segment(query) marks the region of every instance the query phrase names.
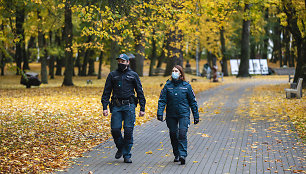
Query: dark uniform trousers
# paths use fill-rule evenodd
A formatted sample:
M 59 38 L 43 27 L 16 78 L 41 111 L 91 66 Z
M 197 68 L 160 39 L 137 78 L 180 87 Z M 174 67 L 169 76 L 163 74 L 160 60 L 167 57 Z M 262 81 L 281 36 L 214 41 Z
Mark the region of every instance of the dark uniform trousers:
M 131 158 L 131 154 L 130 152 L 133 145 L 133 131 L 135 123 L 135 104 L 128 104 L 117 107 L 119 106 L 114 106 L 112 110 L 111 123 L 111 132 L 115 143 L 117 148 L 122 150 L 123 157 L 126 158 Z M 124 124 L 123 123 L 124 133 L 124 137 L 122 137 L 121 128 L 122 130 L 122 121 Z
M 174 156 L 179 157 L 177 156 L 182 156 L 187 157 L 187 133 L 190 123 L 190 118 L 188 117 L 183 117 L 179 118 L 177 117 L 166 117 L 166 120 L 167 126 L 169 129 L 171 143 L 173 150 Z

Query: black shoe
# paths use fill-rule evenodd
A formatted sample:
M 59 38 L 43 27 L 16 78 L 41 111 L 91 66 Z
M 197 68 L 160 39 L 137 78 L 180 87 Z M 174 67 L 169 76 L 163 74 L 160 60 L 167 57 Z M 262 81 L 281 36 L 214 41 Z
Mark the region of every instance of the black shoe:
M 132 162 L 131 158 L 124 158 L 124 163 L 132 163 Z
M 175 156 L 174 161 L 175 162 L 179 162 L 179 156 Z
M 118 159 L 122 157 L 122 150 L 118 150 L 115 155 L 115 158 Z
M 180 157 L 179 158 L 180 163 L 181 161 L 181 165 L 185 165 L 185 158 L 187 157 L 182 156 Z

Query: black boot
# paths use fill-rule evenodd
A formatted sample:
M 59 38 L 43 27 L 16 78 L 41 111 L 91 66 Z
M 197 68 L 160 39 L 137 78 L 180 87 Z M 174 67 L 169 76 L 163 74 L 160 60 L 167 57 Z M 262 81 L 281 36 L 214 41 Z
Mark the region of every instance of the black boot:
M 122 154 L 122 150 L 118 150 L 115 155 L 116 160 L 117 159 L 121 158 Z
M 124 158 L 124 163 L 132 163 L 132 162 L 131 158 Z
M 175 162 L 179 162 L 179 156 L 175 156 L 174 161 Z
M 185 165 L 185 161 L 186 157 L 182 156 L 180 157 L 179 158 L 180 163 L 181 161 L 181 165 Z

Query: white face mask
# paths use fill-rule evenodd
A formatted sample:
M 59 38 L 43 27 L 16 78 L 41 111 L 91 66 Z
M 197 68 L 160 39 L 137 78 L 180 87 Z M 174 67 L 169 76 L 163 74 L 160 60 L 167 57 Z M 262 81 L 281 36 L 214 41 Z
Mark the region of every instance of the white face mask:
M 172 72 L 172 78 L 176 80 L 178 80 L 179 76 L 180 78 L 180 73 L 178 72 Z

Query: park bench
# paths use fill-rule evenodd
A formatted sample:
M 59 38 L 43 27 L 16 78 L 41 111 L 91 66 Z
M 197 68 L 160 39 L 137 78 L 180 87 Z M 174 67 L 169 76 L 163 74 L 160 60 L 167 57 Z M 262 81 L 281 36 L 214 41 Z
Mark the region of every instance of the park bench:
M 286 93 L 286 98 L 292 98 L 294 94 L 295 95 L 296 95 L 297 98 L 301 98 L 302 96 L 302 86 L 303 78 L 299 78 L 298 83 L 296 86 L 294 83 L 291 83 L 291 88 L 289 89 L 287 88 L 285 89 Z
M 290 84 L 290 81 L 292 78 L 293 80 L 295 75 L 294 74 L 292 75 L 289 74 L 288 77 L 289 75 L 289 81 L 288 81 Z

